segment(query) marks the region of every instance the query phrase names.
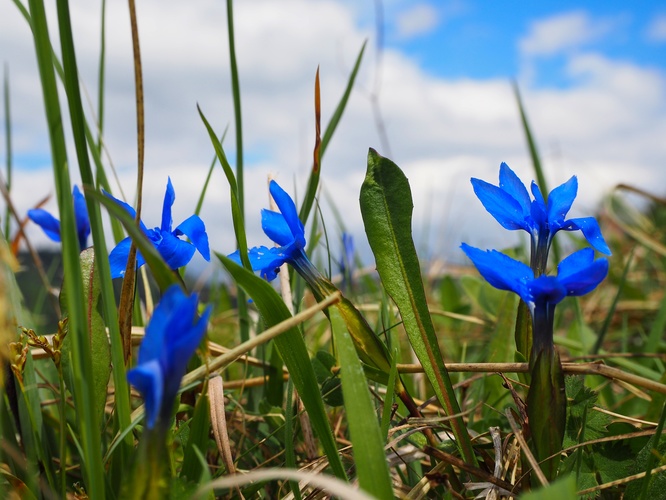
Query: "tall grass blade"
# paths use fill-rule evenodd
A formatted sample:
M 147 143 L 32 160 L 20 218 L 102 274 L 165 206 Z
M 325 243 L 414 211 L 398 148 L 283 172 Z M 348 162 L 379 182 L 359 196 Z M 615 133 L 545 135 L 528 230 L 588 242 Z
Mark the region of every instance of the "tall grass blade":
M 368 166 L 360 197 L 362 215 L 367 236 L 377 264 L 377 269 L 385 289 L 398 307 L 410 342 L 440 402 L 448 415 L 456 415 L 461 411 L 439 348 L 437 338 L 429 312 L 418 259 L 412 238 L 411 223 L 413 206 L 411 192 L 407 179 L 396 164 L 370 149 L 368 156 Z M 462 456 L 470 464 L 476 464 L 476 459 L 466 427 L 460 416 L 450 421 Z
M 101 441 L 94 405 L 94 389 L 91 383 L 92 364 L 85 309 L 85 302 L 79 258 L 79 247 L 74 214 L 62 117 L 52 59 L 52 51 L 44 6 L 42 0 L 30 0 L 29 4 L 46 116 L 49 127 L 53 166 L 61 225 L 62 252 L 65 278 L 71 287 L 67 297 L 69 315 L 69 330 L 72 342 L 72 360 L 75 376 L 73 392 L 83 452 L 83 466 L 86 489 L 89 495 L 96 498 L 104 498 L 104 475 L 101 458 Z M 57 3 L 61 43 L 66 72 L 71 69 L 70 82 L 77 79 L 67 1 Z M 72 96 L 71 87 L 67 97 Z
M 514 81 L 513 88 L 520 114 L 522 127 L 524 132 L 538 185 L 544 197 L 547 197 L 549 192 L 540 157 L 533 135 L 531 131 L 525 110 L 522 101 L 518 85 Z M 561 261 L 561 253 L 557 239 L 553 240 L 551 247 L 556 263 Z
M 317 380 L 301 333 L 294 327 L 274 339 L 274 343 L 282 357 L 300 397 L 310 417 L 312 425 L 320 440 L 328 459 L 333 473 L 340 479 L 347 480 L 325 410 Z M 217 253 L 217 256 L 239 286 L 243 287 L 256 305 L 265 323 L 269 327 L 277 324 L 291 316 L 286 306 L 277 292 L 273 289 L 271 285 L 248 270 L 238 265 L 225 256 Z
M 389 471 L 385 456 L 381 431 L 361 363 L 344 320 L 335 308 L 331 308 L 329 311 L 341 374 L 342 389 L 357 475 L 361 489 L 380 499 L 388 500 L 394 498 Z

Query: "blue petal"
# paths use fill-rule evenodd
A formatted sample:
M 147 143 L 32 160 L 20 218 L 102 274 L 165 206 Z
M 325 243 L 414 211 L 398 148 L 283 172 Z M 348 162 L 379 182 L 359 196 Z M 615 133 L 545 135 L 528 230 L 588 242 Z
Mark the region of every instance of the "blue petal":
M 182 234 L 186 235 L 192 242 L 196 248 L 201 254 L 205 260 L 210 261 L 210 251 L 208 238 L 204 224 L 200 217 L 196 215 L 192 215 L 187 219 L 177 226 L 174 232 L 176 236 Z
M 48 237 L 52 240 L 57 242 L 61 242 L 60 229 L 60 222 L 53 215 L 42 209 L 32 209 L 27 212 L 28 217 L 35 223 L 39 225 Z
M 111 277 L 114 278 L 124 277 L 131 244 L 131 239 L 128 237 L 121 241 L 110 253 L 109 257 L 111 272 Z M 136 255 L 137 269 L 145 264 L 145 260 L 138 250 Z
M 597 221 L 594 217 L 586 217 L 584 218 L 576 218 L 565 221 L 565 223 L 561 229 L 569 231 L 576 230 L 581 230 L 589 244 L 598 251 L 607 255 L 611 255 L 611 252 L 607 244 L 604 239 Z
M 523 229 L 530 232 L 530 228 L 526 220 L 520 203 L 507 192 L 499 187 L 495 186 L 480 179 L 472 178 L 471 181 L 475 193 L 486 209 L 504 228 L 511 230 Z
M 543 196 L 537 184 L 532 180 L 531 186 L 531 190 L 534 197 L 531 207 L 531 215 L 534 222 L 539 229 L 543 229 L 547 222 L 547 217 L 546 204 L 544 200 Z
M 270 183 L 269 188 L 270 192 L 292 233 L 294 240 L 298 241 L 302 249 L 305 245 L 304 227 L 298 216 L 298 212 L 294 203 L 290 196 L 273 180 Z
M 294 236 L 283 215 L 280 213 L 265 209 L 262 209 L 262 227 L 265 233 L 271 240 L 279 245 L 286 245 L 294 241 Z
M 169 346 L 169 341 L 170 324 L 173 312 L 182 301 L 187 299 L 187 297 L 179 285 L 172 285 L 163 294 L 154 310 L 145 330 L 145 335 L 139 351 L 138 362 L 140 364 L 147 363 L 152 360 L 166 358 L 166 353 Z
M 499 289 L 512 291 L 516 293 L 527 302 L 531 300 L 526 284 L 530 281 L 534 279 L 534 273 L 528 266 L 521 262 L 515 260 L 502 253 L 495 250 L 484 251 L 470 246 L 464 243 L 460 246 L 464 252 L 472 261 L 482 276 L 493 286 Z
M 171 232 L 172 222 L 172 206 L 175 200 L 175 192 L 169 176 L 163 204 L 161 227 L 162 232 L 163 231 Z
M 569 211 L 577 194 L 578 185 L 576 176 L 572 176 L 567 182 L 557 187 L 550 192 L 547 202 L 548 206 L 548 219 L 552 231 L 554 232 L 562 226 L 564 219 Z
M 179 239 L 170 232 L 161 232 L 162 239 L 157 248 L 158 251 L 170 268 L 174 270 L 186 265 L 191 259 L 195 251 L 195 247 L 190 243 Z
M 285 247 L 276 247 L 268 248 L 264 246 L 250 248 L 249 255 L 249 259 L 253 270 L 260 271 L 260 275 L 268 281 L 271 281 L 276 278 L 279 271 L 280 266 L 289 260 L 289 255 L 284 251 Z
M 590 248 L 586 248 L 576 252 L 565 259 L 558 265 L 558 279 L 566 289 L 568 295 L 575 296 L 583 295 L 593 290 L 608 275 L 609 264 L 607 258 L 601 258 L 594 261 L 594 251 Z
M 499 187 L 505 191 L 519 203 L 522 209 L 524 218 L 530 215 L 530 210 L 531 200 L 527 189 L 523 183 L 514 172 L 506 163 L 502 162 L 500 166 L 499 181 Z
M 147 363 L 139 365 L 127 373 L 127 378 L 129 382 L 137 388 L 142 395 L 145 403 L 146 425 L 150 430 L 154 427 L 163 403 L 164 375 L 158 360 L 154 360 Z
M 88 247 L 87 241 L 91 231 L 89 218 L 86 204 L 84 196 L 80 191 L 77 186 L 74 186 L 73 191 L 73 199 L 78 238 L 81 251 Z
M 542 275 L 531 281 L 528 285 L 529 292 L 531 296 L 531 301 L 536 304 L 548 304 L 555 305 L 564 299 L 567 295 L 567 290 L 563 284 L 556 277 L 550 276 Z

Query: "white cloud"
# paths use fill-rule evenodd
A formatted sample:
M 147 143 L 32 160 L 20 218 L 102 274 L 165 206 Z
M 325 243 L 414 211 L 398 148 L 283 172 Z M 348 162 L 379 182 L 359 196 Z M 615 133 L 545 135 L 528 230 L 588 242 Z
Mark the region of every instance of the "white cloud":
M 500 162 L 505 160 L 526 181 L 533 177 L 510 83 L 502 80 L 442 79 L 427 74 L 403 54 L 390 49 L 384 53 L 380 103 L 394 161 L 403 168 L 413 187 L 416 233 L 429 226 L 434 235 L 423 238 L 458 258 L 457 246 L 462 239 L 486 247 L 516 234 L 503 231 L 475 200 L 468 181 L 471 175 L 495 182 Z M 271 171 L 289 192 L 302 196 L 310 166 L 314 134 L 313 83 L 317 64 L 321 70 L 323 126 L 327 123 L 343 91 L 355 57 L 368 33 L 358 26 L 351 6 L 331 1 L 294 0 L 279 2 L 257 0 L 234 5 L 246 154 L 246 209 L 250 243 L 267 243 L 260 229 L 260 208 L 266 206 L 266 175 Z M 171 176 L 177 193 L 173 220 L 179 222 L 192 213 L 214 152 L 195 109 L 198 102 L 219 134 L 229 125 L 225 146 L 233 164 L 235 144 L 228 64 L 225 10 L 218 1 L 202 0 L 196 7 L 146 0 L 138 4 L 146 98 L 146 151 L 145 220 L 148 225 L 158 224 L 167 176 Z M 666 156 L 666 77 L 661 73 L 587 53 L 576 52 L 568 56 L 566 70 L 575 83 L 566 89 L 535 89 L 523 85 L 523 98 L 552 186 L 578 174 L 581 194 L 573 209 L 584 216 L 614 183 L 626 181 L 648 189 L 666 183 L 663 161 Z M 0 14 L 0 46 L 11 70 L 15 171 L 14 200 L 21 214 L 53 189 L 49 167 L 49 147 L 29 29 L 9 3 L 3 3 Z M 369 97 L 374 71 L 372 50 L 368 50 L 349 104 L 322 164 L 322 182 L 361 247 L 364 239 L 357 196 L 364 176 L 368 147 L 380 147 Z M 136 150 L 132 63 L 126 5 L 108 2 L 106 144 L 128 198 L 134 198 Z M 521 47 L 534 56 L 577 47 L 603 35 L 586 14 L 576 13 L 560 17 L 561 28 L 536 25 Z M 75 35 L 83 83 L 94 96 L 97 74 L 99 8 L 84 0 L 72 1 Z M 229 202 L 229 189 L 221 170 L 216 166 L 202 212 L 214 251 L 227 252 L 234 249 Z M 38 169 L 27 170 L 28 158 L 44 158 Z M 30 226 L 29 237 L 46 242 L 37 228 Z M 328 218 L 329 236 L 336 233 L 334 219 Z M 4 157 L 4 143 L 0 140 L 0 157 Z
M 431 32 L 439 25 L 439 13 L 431 4 L 421 3 L 412 6 L 398 15 L 396 22 L 397 35 L 401 38 L 411 38 L 415 36 L 423 35 Z
M 585 11 L 574 11 L 569 13 L 558 14 L 543 20 L 536 21 L 531 24 L 527 35 L 519 41 L 519 48 L 524 55 L 531 56 L 548 56 L 569 51 L 583 46 L 600 39 L 609 34 L 616 22 L 605 19 L 593 19 Z
M 666 14 L 661 14 L 654 17 L 651 21 L 647 28 L 646 33 L 648 40 L 655 42 L 666 42 Z

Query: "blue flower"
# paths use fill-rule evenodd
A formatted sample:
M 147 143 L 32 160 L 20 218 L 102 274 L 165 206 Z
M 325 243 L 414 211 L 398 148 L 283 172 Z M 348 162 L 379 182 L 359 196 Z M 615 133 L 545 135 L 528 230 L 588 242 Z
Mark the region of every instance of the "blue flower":
M 533 353 L 530 359 L 535 359 L 538 352 L 551 346 L 553 342 L 553 323 L 555 306 L 567 296 L 581 296 L 593 290 L 608 274 L 609 264 L 607 258 L 594 259 L 594 250 L 587 248 L 577 251 L 566 258 L 557 266 L 557 277 L 544 275 L 536 277 L 534 272 L 529 266 L 495 250 L 485 251 L 475 248 L 463 243 L 461 248 L 472 261 L 483 277 L 493 286 L 499 289 L 511 291 L 519 295 L 528 306 L 532 317 L 533 327 Z
M 590 248 L 585 248 L 574 253 L 563 260 L 557 267 L 557 277 L 542 275 L 536 278 L 533 270 L 529 266 L 495 250 L 484 251 L 463 243 L 461 248 L 472 261 L 483 277 L 493 286 L 499 289 L 512 291 L 519 295 L 528 305 L 531 311 L 538 306 L 546 303 L 554 305 L 558 303 L 567 296 L 579 296 L 589 293 L 605 278 L 608 272 L 609 264 L 607 258 L 594 259 L 594 251 Z
M 209 262 L 210 254 L 208 238 L 203 221 L 196 215 L 191 216 L 172 230 L 172 213 L 171 208 L 175 200 L 175 192 L 169 177 L 164 199 L 163 206 L 161 226 L 153 229 L 147 229 L 143 222 L 140 223 L 141 229 L 152 242 L 160 254 L 171 269 L 177 269 L 187 264 L 193 256 L 196 249 Z M 124 276 L 132 240 L 128 237 L 121 241 L 111 252 L 109 257 L 112 279 Z M 131 206 L 107 193 L 104 194 L 123 207 L 132 217 L 136 217 L 136 212 Z M 137 252 L 137 268 L 146 263 L 143 256 Z M 192 243 L 180 239 L 181 234 L 187 236 Z
M 262 246 L 254 247 L 249 250 L 249 259 L 253 270 L 260 271 L 260 275 L 269 281 L 275 279 L 281 265 L 286 262 L 291 264 L 300 272 L 313 272 L 313 268 L 304 251 L 306 242 L 305 238 L 304 227 L 299 218 L 296 207 L 292 199 L 273 179 L 269 186 L 270 193 L 280 210 L 279 213 L 267 209 L 262 210 L 262 227 L 265 233 L 270 239 L 281 246 L 269 248 Z M 237 262 L 241 263 L 239 250 L 228 256 Z
M 189 360 L 199 345 L 205 333 L 211 310 L 209 305 L 199 319 L 196 315 L 198 299 L 197 295 L 187 296 L 178 285 L 172 285 L 165 293 L 154 311 L 145 331 L 145 335 L 140 347 L 137 366 L 126 373 L 128 381 L 138 389 L 144 399 L 147 427 L 152 430 L 158 420 L 165 424 L 170 421 L 173 405 Z
M 575 176 L 551 191 L 546 202 L 536 183 L 532 181 L 531 190 L 534 198 L 532 201 L 525 186 L 506 163 L 501 163 L 498 187 L 479 179 L 472 178 L 471 182 L 477 196 L 489 213 L 505 228 L 511 230 L 523 229 L 531 235 L 533 260 L 538 251 L 539 272 L 544 272 L 545 262 L 554 235 L 561 230 L 570 231 L 581 230 L 590 245 L 600 252 L 607 255 L 611 253 L 601 233 L 600 227 L 594 217 L 577 218 L 566 220 L 565 218 L 570 209 L 577 194 L 578 183 Z
M 90 224 L 85 199 L 77 186 L 74 186 L 72 195 L 73 197 L 74 211 L 80 250 L 82 251 L 87 248 L 87 241 L 91 231 Z M 57 242 L 61 242 L 61 232 L 60 221 L 48 212 L 42 209 L 32 209 L 27 212 L 28 217 L 42 228 L 46 235 L 52 240 Z

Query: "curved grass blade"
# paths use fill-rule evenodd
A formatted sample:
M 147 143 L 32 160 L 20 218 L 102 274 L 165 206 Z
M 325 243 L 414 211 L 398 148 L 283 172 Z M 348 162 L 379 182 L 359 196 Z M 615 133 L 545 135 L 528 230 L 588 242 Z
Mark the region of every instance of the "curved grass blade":
M 341 479 L 347 479 L 336 445 L 324 407 L 316 377 L 308 352 L 301 333 L 295 328 L 291 328 L 273 340 L 280 353 L 308 413 L 326 454 L 334 474 Z M 222 254 L 216 254 L 233 278 L 252 298 L 260 312 L 265 323 L 269 327 L 277 324 L 292 316 L 281 298 L 271 285 L 248 270 L 238 265 Z
M 388 466 L 385 457 L 382 436 L 362 366 L 344 320 L 335 308 L 329 308 L 332 329 L 340 367 L 344 404 L 352 445 L 357 475 L 361 489 L 380 499 L 391 500 L 394 496 Z
M 170 286 L 177 283 L 183 285 L 182 281 L 177 273 L 170 269 L 152 243 L 137 225 L 134 219 L 119 205 L 111 199 L 98 192 L 86 188 L 86 194 L 96 200 L 104 206 L 112 216 L 116 217 L 122 224 L 130 237 L 144 258 L 154 277 L 160 290 L 164 291 Z
M 407 178 L 396 164 L 370 149 L 368 156 L 368 167 L 360 197 L 361 211 L 367 236 L 376 261 L 378 272 L 385 289 L 398 307 L 410 342 L 440 402 L 448 415 L 454 415 L 460 412 L 450 378 L 439 349 L 437 339 L 429 312 L 418 259 L 411 232 L 411 221 L 413 206 L 410 187 Z M 470 464 L 476 465 L 476 460 L 469 436 L 462 417 L 452 419 L 451 424 L 463 457 Z

